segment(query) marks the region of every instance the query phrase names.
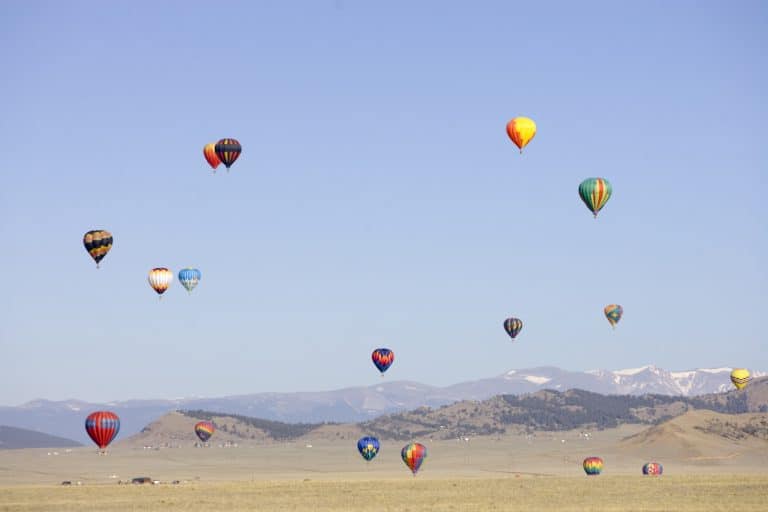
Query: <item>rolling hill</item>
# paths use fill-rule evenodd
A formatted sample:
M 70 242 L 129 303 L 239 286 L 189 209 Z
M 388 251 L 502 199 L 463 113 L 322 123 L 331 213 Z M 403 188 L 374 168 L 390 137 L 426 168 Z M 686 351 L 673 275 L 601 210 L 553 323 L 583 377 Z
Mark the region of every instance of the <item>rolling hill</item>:
M 0 449 L 48 448 L 62 448 L 82 446 L 82 444 L 72 440 L 35 431 L 6 426 L 0 426 Z
M 704 410 L 693 410 L 672 419 L 644 430 L 621 441 L 619 446 L 623 453 L 660 459 L 666 458 L 694 462 L 709 463 L 745 455 L 758 455 L 768 453 L 768 413 L 723 414 Z

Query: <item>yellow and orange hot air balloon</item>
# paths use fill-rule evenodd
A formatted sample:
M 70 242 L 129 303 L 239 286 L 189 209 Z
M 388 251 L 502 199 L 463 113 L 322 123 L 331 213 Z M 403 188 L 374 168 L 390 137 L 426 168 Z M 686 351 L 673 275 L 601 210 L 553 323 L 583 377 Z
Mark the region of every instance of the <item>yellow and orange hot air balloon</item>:
M 204 146 L 203 153 L 206 160 L 215 172 L 216 168 L 220 165 L 221 161 L 216 153 L 215 146 L 216 148 L 216 143 L 209 143 Z
M 532 119 L 525 117 L 515 117 L 507 124 L 506 129 L 507 133 L 510 138 L 520 150 L 521 154 L 523 149 L 534 137 L 537 129 L 535 123 Z
M 733 369 L 730 375 L 731 380 L 735 387 L 740 390 L 746 387 L 751 379 L 750 372 L 746 369 L 740 368 L 736 368 L 738 369 Z

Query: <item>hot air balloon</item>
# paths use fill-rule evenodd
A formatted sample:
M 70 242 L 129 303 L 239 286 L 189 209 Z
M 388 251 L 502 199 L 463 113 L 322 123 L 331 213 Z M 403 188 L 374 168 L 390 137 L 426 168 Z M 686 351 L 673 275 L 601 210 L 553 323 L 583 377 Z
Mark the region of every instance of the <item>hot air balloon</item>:
M 377 455 L 380 448 L 379 440 L 376 437 L 366 436 L 358 440 L 357 445 L 358 450 L 363 458 L 367 461 L 371 460 Z
M 412 472 L 415 477 L 427 455 L 427 450 L 425 446 L 419 443 L 412 443 L 403 447 L 401 451 L 401 457 L 404 462 Z
M 508 122 L 506 128 L 507 134 L 519 149 L 521 154 L 523 149 L 534 137 L 536 133 L 536 124 L 532 119 L 525 117 L 517 117 Z
M 588 178 L 579 184 L 579 194 L 582 200 L 590 210 L 596 219 L 598 213 L 606 204 L 612 193 L 612 187 L 609 181 L 603 178 Z
M 394 353 L 390 349 L 384 348 L 378 348 L 373 351 L 372 355 L 372 359 L 373 363 L 381 373 L 383 378 L 384 372 L 391 366 L 394 361 Z
M 746 387 L 751 380 L 750 373 L 747 369 L 733 369 L 730 375 L 731 380 L 735 387 L 740 390 Z
M 663 467 L 660 463 L 654 462 L 649 462 L 643 465 L 642 470 L 643 475 L 660 476 L 663 472 Z
M 604 307 L 604 313 L 611 326 L 615 328 L 616 325 L 620 320 L 623 314 L 623 310 L 622 306 L 616 304 L 612 304 Z
M 583 460 L 583 468 L 586 474 L 590 476 L 598 475 L 602 472 L 604 464 L 603 460 L 598 457 L 589 457 Z
M 226 138 L 218 141 L 215 146 L 215 152 L 220 161 L 229 169 L 234 162 L 238 159 L 242 151 L 242 148 L 240 144 L 236 139 Z
M 215 172 L 215 169 L 219 166 L 221 162 L 219 158 L 216 153 L 216 143 L 209 143 L 204 146 L 203 153 L 206 160 Z
M 99 267 L 99 263 L 109 251 L 112 247 L 113 239 L 110 232 L 103 230 L 91 230 L 86 233 L 83 238 L 83 244 L 90 255 L 95 261 L 98 269 Z
M 198 284 L 201 277 L 201 272 L 197 269 L 189 268 L 185 268 L 179 271 L 178 278 L 180 282 L 188 292 L 192 293 L 191 292 Z
M 105 449 L 118 434 L 120 427 L 120 418 L 115 414 L 108 411 L 98 411 L 89 415 L 85 421 L 85 429 L 89 436 L 96 444 L 103 452 Z
M 194 430 L 199 439 L 204 443 L 208 441 L 211 437 L 215 431 L 213 423 L 206 421 L 200 421 L 194 425 Z
M 161 267 L 155 268 L 150 271 L 148 279 L 150 286 L 161 296 L 169 287 L 173 278 L 173 273 L 168 268 Z
M 512 317 L 506 319 L 503 324 L 505 330 L 510 337 L 514 340 L 521 330 L 523 326 L 522 320 Z

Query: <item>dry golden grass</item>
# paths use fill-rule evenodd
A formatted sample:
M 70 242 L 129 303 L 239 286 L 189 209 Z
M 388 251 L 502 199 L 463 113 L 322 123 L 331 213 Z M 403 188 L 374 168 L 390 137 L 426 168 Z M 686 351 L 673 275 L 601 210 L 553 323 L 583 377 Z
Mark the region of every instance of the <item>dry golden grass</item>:
M 710 475 L 655 477 L 602 475 L 598 477 L 518 477 L 487 479 L 429 479 L 413 478 L 376 480 L 272 481 L 203 483 L 173 486 L 99 485 L 78 487 L 26 486 L 0 489 L 0 510 L 25 512 L 40 511 L 211 511 L 393 511 L 509 511 L 551 510 L 572 511 L 596 510 L 615 511 L 631 510 L 636 511 L 652 510 L 699 511 L 732 510 L 735 503 L 742 510 L 768 510 L 768 475 Z

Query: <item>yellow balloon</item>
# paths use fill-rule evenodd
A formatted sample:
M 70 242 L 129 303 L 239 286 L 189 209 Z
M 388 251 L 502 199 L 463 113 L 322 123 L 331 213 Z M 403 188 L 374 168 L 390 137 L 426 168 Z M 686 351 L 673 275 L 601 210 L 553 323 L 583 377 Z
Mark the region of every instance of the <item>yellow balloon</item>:
M 734 369 L 731 373 L 730 377 L 732 382 L 736 388 L 740 390 L 747 386 L 747 385 L 751 379 L 750 372 L 746 369 Z
M 532 119 L 525 117 L 516 117 L 509 122 L 506 127 L 507 133 L 510 138 L 520 150 L 521 154 L 523 149 L 534 137 L 536 133 L 536 124 Z

